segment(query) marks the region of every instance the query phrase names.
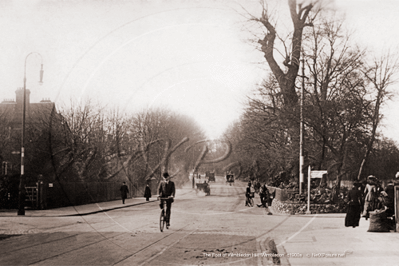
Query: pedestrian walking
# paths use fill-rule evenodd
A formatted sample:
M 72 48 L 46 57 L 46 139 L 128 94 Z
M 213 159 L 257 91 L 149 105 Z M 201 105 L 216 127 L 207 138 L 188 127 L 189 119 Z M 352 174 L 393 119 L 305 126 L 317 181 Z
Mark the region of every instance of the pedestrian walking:
M 246 199 L 245 206 L 253 207 L 254 190 L 252 186 L 251 182 L 249 182 L 247 187 L 246 190 Z
M 150 199 L 152 195 L 151 194 L 151 190 L 149 186 L 149 184 L 147 184 L 145 190 L 144 196 L 146 199 L 146 201 L 149 201 L 149 197 Z
M 266 208 L 267 213 L 268 215 L 272 215 L 268 207 L 268 201 L 270 197 L 270 193 L 267 187 L 266 188 L 266 184 L 262 185 L 264 186 L 261 186 L 259 195 L 260 195 L 261 204 L 258 205 L 258 207 L 261 207 Z
M 127 197 L 128 192 L 129 194 L 128 186 L 127 188 L 126 182 L 123 182 L 123 184 L 120 189 L 122 201 L 123 204 L 125 204 L 125 200 Z
M 360 190 L 358 188 L 360 184 L 356 183 L 355 183 L 352 188 L 348 193 L 348 202 L 346 215 L 345 220 L 345 225 L 346 227 L 350 227 L 350 226 L 354 228 L 358 226 L 359 226 L 359 221 L 361 216 L 362 200 L 362 194 Z
M 259 193 L 261 204 L 257 206 L 260 207 L 265 207 L 266 209 L 267 205 L 267 200 L 269 196 L 269 192 L 266 186 L 267 185 L 263 185 L 260 189 L 260 192 Z
M 276 192 L 275 188 L 273 192 L 270 192 L 269 190 L 269 195 L 267 199 L 268 206 L 272 206 L 272 203 L 275 197 Z
M 376 195 L 377 194 L 375 178 L 374 176 L 369 176 L 367 179 L 367 183 L 364 191 L 365 197 L 364 202 L 363 217 L 367 218 L 366 219 L 366 221 L 369 217 L 369 212 L 374 210 L 375 208 L 375 203 L 377 198 Z

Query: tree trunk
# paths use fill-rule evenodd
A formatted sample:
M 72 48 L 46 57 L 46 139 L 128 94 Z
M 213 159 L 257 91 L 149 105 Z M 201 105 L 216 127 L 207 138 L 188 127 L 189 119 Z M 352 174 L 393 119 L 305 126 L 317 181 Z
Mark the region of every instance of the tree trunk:
M 288 69 L 285 74 L 274 58 L 274 46 L 276 35 L 277 34 L 274 26 L 270 23 L 266 8 L 263 10 L 262 17 L 258 21 L 262 23 L 268 31 L 264 39 L 258 41 L 261 45 L 261 49 L 268 64 L 273 74 L 276 78 L 279 84 L 279 86 L 283 95 L 285 105 L 292 107 L 296 105 L 298 101 L 298 96 L 295 89 L 295 81 L 298 74 L 302 43 L 302 36 L 304 27 L 311 24 L 306 24 L 309 12 L 313 7 L 312 3 L 302 8 L 302 4 L 298 5 L 297 4 L 296 0 L 288 0 L 289 7 L 292 21 L 294 26 L 294 30 L 292 40 L 292 47 L 291 54 L 287 54 L 283 63 Z

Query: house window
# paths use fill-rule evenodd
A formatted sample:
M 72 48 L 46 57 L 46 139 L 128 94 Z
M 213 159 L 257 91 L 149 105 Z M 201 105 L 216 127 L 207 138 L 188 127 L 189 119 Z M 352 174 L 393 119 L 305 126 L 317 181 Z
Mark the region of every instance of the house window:
M 3 161 L 2 164 L 2 175 L 8 175 L 12 169 L 12 167 L 11 163 L 7 161 Z

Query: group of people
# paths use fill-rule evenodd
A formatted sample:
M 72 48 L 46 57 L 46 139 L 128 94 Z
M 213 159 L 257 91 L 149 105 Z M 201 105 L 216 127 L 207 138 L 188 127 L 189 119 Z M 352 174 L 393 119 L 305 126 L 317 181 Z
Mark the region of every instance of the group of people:
M 268 212 L 269 215 L 273 214 L 269 211 L 268 205 L 269 207 L 271 204 L 272 198 L 273 196 L 269 191 L 266 185 L 267 184 L 262 185 L 261 186 L 259 182 L 254 182 L 254 184 L 248 181 L 248 185 L 246 189 L 246 193 L 245 195 L 246 197 L 245 206 L 252 207 L 254 206 L 253 198 L 255 197 L 255 193 L 258 193 L 260 198 L 261 204 L 256 205 L 259 207 L 266 208 Z
M 370 212 L 377 210 L 385 211 L 387 217 L 392 217 L 394 213 L 394 185 L 392 181 L 388 182 L 388 185 L 384 188 L 382 188 L 377 179 L 373 176 L 369 176 L 367 179 L 367 183 L 364 188 L 361 183 L 354 183 L 352 189 L 348 192 L 347 199 L 347 211 L 345 221 L 345 226 L 354 228 L 359 226 L 359 221 L 362 216 L 367 220 L 370 216 Z
M 129 192 L 128 185 L 127 187 L 126 182 L 123 182 L 123 183 L 120 189 L 122 201 L 123 204 L 125 204 L 125 200 L 127 199 L 127 196 Z M 145 189 L 144 196 L 146 199 L 146 201 L 149 201 L 149 198 L 151 198 L 151 190 L 149 186 L 149 184 L 147 184 Z

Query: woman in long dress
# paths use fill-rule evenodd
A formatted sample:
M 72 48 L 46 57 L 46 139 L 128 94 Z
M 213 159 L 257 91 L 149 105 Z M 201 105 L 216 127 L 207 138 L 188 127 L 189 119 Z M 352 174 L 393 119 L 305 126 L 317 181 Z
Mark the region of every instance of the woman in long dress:
M 369 212 L 374 210 L 375 208 L 375 204 L 377 191 L 376 186 L 373 180 L 374 176 L 369 176 L 368 178 L 368 182 L 365 188 L 364 192 L 365 196 L 364 203 L 363 217 L 367 218 L 366 219 L 366 221 L 369 217 Z
M 345 219 L 345 226 L 347 227 L 351 226 L 354 228 L 359 225 L 359 221 L 361 216 L 362 202 L 362 194 L 357 185 L 354 185 L 352 189 L 348 192 L 348 202 L 347 211 Z
M 144 196 L 146 199 L 146 201 L 149 201 L 149 197 L 150 199 L 152 195 L 151 194 L 151 190 L 148 184 L 147 183 L 145 190 Z

